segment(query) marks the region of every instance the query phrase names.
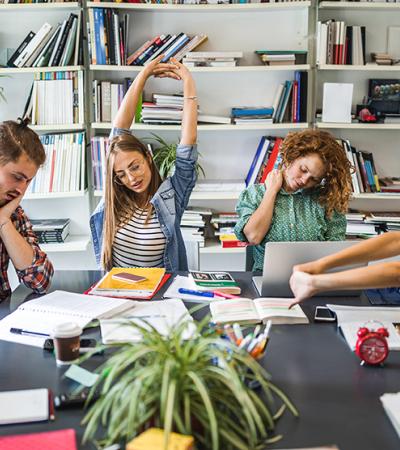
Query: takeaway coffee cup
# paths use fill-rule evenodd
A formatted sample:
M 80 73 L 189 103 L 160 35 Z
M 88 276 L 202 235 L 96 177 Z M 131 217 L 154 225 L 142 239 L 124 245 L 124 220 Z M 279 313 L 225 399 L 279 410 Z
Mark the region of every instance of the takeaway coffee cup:
M 54 343 L 56 362 L 58 366 L 68 365 L 72 363 L 79 357 L 80 341 L 80 336 L 82 333 L 82 328 L 74 322 L 66 322 L 56 325 L 53 329 L 52 336 Z

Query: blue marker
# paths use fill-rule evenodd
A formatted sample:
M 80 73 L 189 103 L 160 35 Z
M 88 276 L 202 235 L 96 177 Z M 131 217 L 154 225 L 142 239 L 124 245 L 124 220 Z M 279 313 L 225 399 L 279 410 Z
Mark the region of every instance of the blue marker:
M 179 288 L 178 291 L 179 293 L 184 294 L 199 296 L 211 298 L 214 297 L 214 293 L 213 292 L 201 291 L 194 290 L 182 288 Z

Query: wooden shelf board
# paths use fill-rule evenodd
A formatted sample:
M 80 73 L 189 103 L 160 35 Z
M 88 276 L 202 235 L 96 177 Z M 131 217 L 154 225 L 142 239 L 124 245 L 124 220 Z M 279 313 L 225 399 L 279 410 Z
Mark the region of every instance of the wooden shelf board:
M 83 66 L 67 66 L 63 67 L 34 67 L 12 68 L 0 68 L 0 74 L 8 75 L 9 74 L 19 74 L 30 73 L 53 72 L 57 72 L 76 71 L 83 70 Z
M 54 243 L 40 244 L 40 247 L 45 251 L 49 253 L 54 252 L 81 252 L 86 251 L 88 247 L 91 239 L 87 236 L 79 235 L 71 235 L 67 237 L 66 242 L 62 243 Z
M 24 195 L 23 200 L 44 200 L 66 198 L 73 198 L 84 197 L 87 193 L 87 189 L 86 189 L 82 191 L 70 192 L 64 192 L 42 193 L 28 193 Z
M 370 2 L 363 1 L 359 2 L 337 1 L 322 1 L 319 5 L 319 9 L 335 9 L 358 10 L 396 10 L 400 9 L 400 3 L 392 3 Z
M 400 130 L 400 124 L 396 124 L 372 123 L 371 124 L 367 123 L 328 123 L 316 122 L 316 128 L 335 129 L 352 129 L 375 130 Z
M 200 247 L 199 249 L 201 254 L 245 254 L 246 250 L 246 247 L 228 248 L 222 248 L 221 243 L 220 241 L 216 240 L 206 240 L 205 245 L 205 247 Z
M 84 124 L 64 124 L 62 125 L 30 125 L 30 128 L 37 132 L 45 132 L 56 131 L 54 132 L 60 131 L 64 132 L 65 131 L 82 131 L 86 128 Z
M 55 2 L 51 3 L 25 3 L 16 4 L 18 3 L 12 4 L 0 4 L 0 11 L 4 12 L 9 11 L 22 10 L 26 10 L 30 12 L 39 11 L 51 10 L 58 9 L 72 10 L 73 9 L 80 9 L 81 7 L 78 2 Z
M 317 69 L 321 71 L 363 71 L 368 72 L 372 71 L 387 72 L 395 72 L 400 71 L 400 65 L 389 66 L 373 64 L 359 65 L 335 65 L 327 64 L 325 65 L 320 65 Z

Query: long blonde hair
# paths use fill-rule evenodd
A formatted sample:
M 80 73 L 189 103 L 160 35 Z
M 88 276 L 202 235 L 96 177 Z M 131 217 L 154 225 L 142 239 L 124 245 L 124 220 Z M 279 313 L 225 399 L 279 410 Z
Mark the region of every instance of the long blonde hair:
M 135 193 L 125 186 L 117 184 L 115 181 L 114 164 L 116 155 L 121 152 L 139 152 L 144 158 L 149 165 L 151 173 L 151 180 L 148 189 L 148 195 L 147 202 L 149 206 L 147 213 L 147 219 L 152 215 L 153 207 L 149 202 L 156 192 L 162 182 L 161 177 L 148 150 L 144 144 L 131 134 L 125 134 L 114 137 L 111 141 L 106 161 L 105 186 L 105 198 L 102 250 L 102 255 L 101 259 L 103 267 L 107 270 L 112 269 L 112 248 L 116 232 L 129 221 L 138 206 Z

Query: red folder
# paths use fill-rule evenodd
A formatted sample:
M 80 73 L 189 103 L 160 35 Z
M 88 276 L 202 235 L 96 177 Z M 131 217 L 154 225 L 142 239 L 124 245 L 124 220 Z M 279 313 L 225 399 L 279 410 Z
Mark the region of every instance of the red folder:
M 64 430 L 27 434 L 15 435 L 0 437 L 0 450 L 56 450 L 77 450 L 75 430 L 73 429 L 62 429 Z

